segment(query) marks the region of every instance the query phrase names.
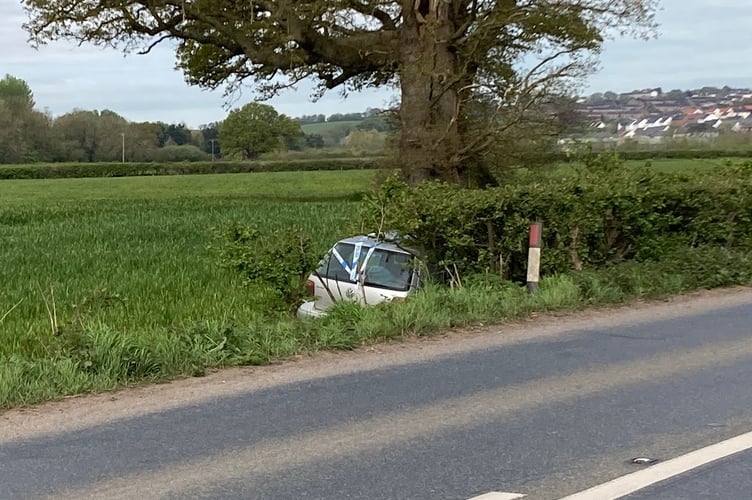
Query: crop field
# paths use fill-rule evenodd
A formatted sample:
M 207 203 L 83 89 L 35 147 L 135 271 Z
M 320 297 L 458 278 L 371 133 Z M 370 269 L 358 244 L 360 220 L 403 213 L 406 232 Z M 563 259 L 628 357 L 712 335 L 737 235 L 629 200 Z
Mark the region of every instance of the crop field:
M 730 161 L 738 161 L 738 158 L 719 158 L 697 159 L 670 159 L 662 158 L 649 161 L 650 165 L 658 172 L 671 173 L 708 171 L 724 165 Z M 630 160 L 625 162 L 625 166 L 629 167 L 642 166 L 647 162 L 640 160 Z
M 374 171 L 244 174 L 192 176 L 11 181 L 0 181 L 0 283 L 0 359 L 18 352 L 31 357 L 48 355 L 46 338 L 74 325 L 99 324 L 125 332 L 142 332 L 189 326 L 202 322 L 249 321 L 261 313 L 254 307 L 252 290 L 238 286 L 235 277 L 221 267 L 208 247 L 214 242 L 213 230 L 222 230 L 232 223 L 256 223 L 271 227 L 297 224 L 314 234 L 321 250 L 346 232 L 357 204 L 352 200 L 370 187 Z
M 722 158 L 700 159 L 672 159 L 662 158 L 648 161 L 642 160 L 627 160 L 623 162 L 625 168 L 638 168 L 648 164 L 656 171 L 669 174 L 674 173 L 685 173 L 709 171 L 715 168 L 724 166 L 728 161 L 739 161 L 739 158 Z M 557 164 L 555 168 L 556 169 L 546 172 L 553 175 L 568 175 L 572 173 L 576 167 L 581 165 L 577 162 Z M 525 173 L 526 169 L 520 169 Z

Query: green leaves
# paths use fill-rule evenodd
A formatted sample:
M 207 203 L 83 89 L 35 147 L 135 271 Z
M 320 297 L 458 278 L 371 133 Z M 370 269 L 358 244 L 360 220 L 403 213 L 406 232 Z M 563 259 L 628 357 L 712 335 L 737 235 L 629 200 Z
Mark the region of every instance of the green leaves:
M 17 115 L 23 112 L 28 112 L 33 110 L 35 104 L 32 91 L 28 84 L 23 80 L 7 74 L 0 82 L 0 100 L 4 101 L 12 114 Z
M 752 243 L 752 171 L 749 166 L 721 167 L 706 173 L 659 174 L 646 167 L 629 167 L 612 154 L 584 157 L 584 166 L 567 177 L 555 176 L 544 177 L 537 184 L 511 185 L 487 190 L 472 190 L 435 182 L 422 184 L 414 188 L 396 184 L 393 179 L 383 185 L 381 191 L 368 200 L 369 206 L 383 206 L 382 212 L 371 209 L 364 214 L 367 228 L 374 231 L 377 224 L 412 237 L 417 245 L 424 248 L 427 261 L 436 271 L 456 266 L 461 274 L 492 271 L 520 281 L 525 275 L 529 223 L 543 221 L 542 273 L 549 274 L 606 266 L 624 261 L 659 260 L 678 247 L 688 248 L 703 245 L 749 248 Z
M 236 271 L 251 286 L 267 288 L 284 305 L 291 309 L 297 306 L 304 294 L 304 284 L 309 273 L 313 269 L 318 258 L 311 249 L 312 240 L 302 229 L 296 226 L 275 229 L 263 228 L 257 225 L 244 225 L 234 224 L 225 231 L 224 242 L 219 248 L 220 261 L 222 265 Z M 278 306 L 273 299 L 269 305 L 274 309 Z
M 220 141 L 225 152 L 229 154 L 234 154 L 242 159 L 255 159 L 261 154 L 283 148 L 285 139 L 295 137 L 302 137 L 302 132 L 298 123 L 284 115 L 279 115 L 273 107 L 263 104 L 254 102 L 232 111 L 222 124 L 219 133 Z

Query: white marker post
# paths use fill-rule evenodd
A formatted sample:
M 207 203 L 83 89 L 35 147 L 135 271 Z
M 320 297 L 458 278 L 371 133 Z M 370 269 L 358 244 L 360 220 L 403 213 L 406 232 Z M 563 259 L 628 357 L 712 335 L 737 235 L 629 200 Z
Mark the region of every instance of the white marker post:
M 537 222 L 530 225 L 529 244 L 527 275 L 527 287 L 530 293 L 535 293 L 538 288 L 540 269 L 542 223 Z

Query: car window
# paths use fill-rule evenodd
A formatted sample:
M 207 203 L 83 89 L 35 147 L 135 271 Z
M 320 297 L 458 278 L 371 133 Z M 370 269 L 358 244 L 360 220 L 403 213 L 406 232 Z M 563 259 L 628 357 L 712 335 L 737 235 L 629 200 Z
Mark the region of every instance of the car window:
M 350 281 L 350 275 L 354 245 L 350 244 L 339 243 L 334 247 L 347 265 L 347 269 L 335 256 L 333 251 L 329 252 L 320 263 L 317 272 L 321 277 L 343 281 Z
M 377 249 L 370 258 L 366 266 L 365 285 L 403 291 L 409 289 L 411 282 L 413 267 L 413 256 L 404 253 L 385 250 Z
M 365 261 L 365 285 L 402 291 L 408 290 L 411 282 L 413 267 L 413 255 L 379 248 L 372 249 L 364 244 L 358 252 L 356 245 L 349 243 L 338 243 L 334 248 L 321 262 L 317 270 L 318 274 L 322 277 L 340 281 L 353 282 L 357 281 L 357 272 L 361 270 Z M 352 273 L 355 266 L 356 271 Z

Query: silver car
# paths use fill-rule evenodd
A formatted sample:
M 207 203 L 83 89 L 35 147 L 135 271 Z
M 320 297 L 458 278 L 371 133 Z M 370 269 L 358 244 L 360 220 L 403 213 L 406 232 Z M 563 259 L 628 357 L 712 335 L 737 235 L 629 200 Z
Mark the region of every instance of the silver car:
M 403 300 L 420 286 L 420 275 L 417 264 L 416 252 L 401 246 L 393 241 L 382 241 L 371 235 L 351 237 L 337 242 L 321 261 L 317 269 L 310 275 L 306 285 L 311 300 L 303 303 L 298 310 L 298 317 L 322 317 L 333 304 L 344 300 L 356 302 L 364 306 L 372 305 L 391 300 Z

